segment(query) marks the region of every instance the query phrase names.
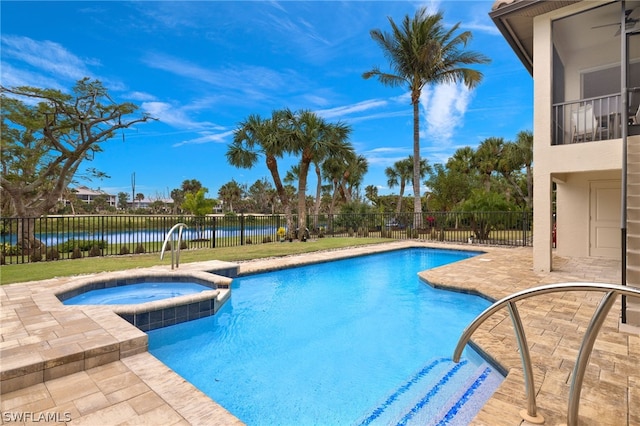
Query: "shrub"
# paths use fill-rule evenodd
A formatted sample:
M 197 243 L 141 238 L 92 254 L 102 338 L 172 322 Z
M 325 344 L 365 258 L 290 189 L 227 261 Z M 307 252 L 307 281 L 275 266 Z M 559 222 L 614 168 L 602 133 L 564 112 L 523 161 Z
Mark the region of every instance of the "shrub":
M 9 243 L 3 243 L 0 247 L 0 252 L 4 255 L 17 255 L 18 253 L 18 247 L 14 246 Z
M 141 243 L 138 243 L 137 247 L 136 245 L 135 253 L 138 254 L 142 254 L 146 252 L 145 248 L 144 247 Z
M 106 242 L 102 240 L 82 240 L 70 239 L 62 243 L 57 246 L 58 251 L 64 253 L 68 253 L 73 251 L 77 247 L 82 251 L 87 251 L 91 249 L 95 246 L 103 250 L 106 246 Z
M 354 232 L 353 228 L 349 227 L 347 231 L 347 233 L 349 237 L 353 237 L 354 236 Z
M 126 245 L 122 245 L 120 251 L 120 255 L 125 255 L 130 254 L 130 250 L 128 246 Z
M 52 247 L 53 248 L 49 248 L 46 253 L 46 259 L 49 260 L 58 260 L 59 258 L 59 254 L 58 250 Z
M 77 246 L 73 248 L 71 256 L 72 259 L 82 258 L 83 257 L 82 252 L 78 246 Z
M 180 248 L 181 250 L 185 250 L 188 249 L 188 245 L 186 241 L 185 240 L 181 240 L 180 244 Z
M 40 248 L 35 248 L 37 249 L 33 249 L 30 256 L 30 261 L 33 262 L 40 262 L 42 259 L 42 252 Z
M 0 253 L 0 265 L 4 265 L 6 264 L 5 255 L 2 253 Z
M 102 250 L 96 245 L 94 245 L 89 251 L 88 255 L 90 256 L 88 257 L 97 257 L 102 255 Z
M 265 243 L 271 243 L 272 241 L 271 237 L 269 236 L 267 236 L 263 238 L 262 242 Z

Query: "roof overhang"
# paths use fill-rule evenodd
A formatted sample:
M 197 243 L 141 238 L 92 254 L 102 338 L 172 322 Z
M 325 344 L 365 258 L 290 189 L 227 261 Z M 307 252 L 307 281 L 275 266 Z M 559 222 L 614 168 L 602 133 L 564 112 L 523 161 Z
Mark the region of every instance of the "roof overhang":
M 533 21 L 534 17 L 562 8 L 581 1 L 582 0 L 557 0 L 553 1 L 543 0 L 496 0 L 489 15 L 503 36 L 512 48 L 530 74 L 533 74 Z

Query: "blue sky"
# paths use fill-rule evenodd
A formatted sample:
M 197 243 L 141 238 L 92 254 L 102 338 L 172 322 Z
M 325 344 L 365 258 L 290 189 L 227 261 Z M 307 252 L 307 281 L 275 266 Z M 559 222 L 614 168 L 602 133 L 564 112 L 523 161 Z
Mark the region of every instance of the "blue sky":
M 219 187 L 230 180 L 249 185 L 262 177 L 271 178 L 262 160 L 251 170 L 229 167 L 224 154 L 239 123 L 253 113 L 268 118 L 274 109 L 310 109 L 331 122 L 343 121 L 352 127 L 350 139 L 357 152 L 369 160 L 369 169 L 362 186 L 377 185 L 380 194 L 397 193 L 398 188 L 388 189 L 384 169 L 412 154 L 412 110 L 406 89 L 385 87 L 375 79 L 363 80 L 362 73 L 376 66 L 388 71 L 388 63 L 368 32 L 373 29 L 389 30 L 388 16 L 398 22 L 421 7 L 443 11 L 446 26 L 461 22 L 461 30 L 471 30 L 474 36 L 469 48 L 487 55 L 493 62 L 478 67 L 484 74 L 483 82 L 471 92 L 459 84 L 425 88 L 421 102 L 421 155 L 431 163 L 444 163 L 459 146 L 476 147 L 483 139 L 493 136 L 513 140 L 520 130 L 533 130 L 532 79 L 487 16 L 494 1 L 315 1 L 211 1 L 177 2 L 1 1 L 1 21 L 1 81 L 3 86 L 33 86 L 69 90 L 77 80 L 86 76 L 101 80 L 117 102 L 132 101 L 159 121 L 140 125 L 128 130 L 102 145 L 103 149 L 88 166 L 104 171 L 111 178 L 80 183 L 112 193 L 131 192 L 131 176 L 135 172 L 136 190 L 151 199 L 166 196 L 186 179 L 196 179 L 209 189 L 208 197 L 216 197 Z M 282 159 L 280 167 L 283 175 L 296 159 Z M 310 175 L 310 188 L 315 187 L 315 177 Z

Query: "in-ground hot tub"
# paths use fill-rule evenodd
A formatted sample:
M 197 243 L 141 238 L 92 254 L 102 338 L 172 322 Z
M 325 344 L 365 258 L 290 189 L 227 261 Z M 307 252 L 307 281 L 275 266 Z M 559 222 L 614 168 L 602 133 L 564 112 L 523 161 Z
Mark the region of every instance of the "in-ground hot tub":
M 141 330 L 146 331 L 212 315 L 216 313 L 229 297 L 231 278 L 203 271 L 189 272 L 168 272 L 148 271 L 142 272 L 134 271 L 125 276 L 108 278 L 102 277 L 91 277 L 74 282 L 72 288 L 67 288 L 55 295 L 66 305 L 104 305 Z

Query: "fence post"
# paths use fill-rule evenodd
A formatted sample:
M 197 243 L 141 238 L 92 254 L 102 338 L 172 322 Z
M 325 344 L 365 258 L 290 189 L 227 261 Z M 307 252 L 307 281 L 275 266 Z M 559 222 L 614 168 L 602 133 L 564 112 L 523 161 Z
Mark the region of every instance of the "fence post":
M 244 245 L 244 236 L 245 232 L 244 221 L 244 215 L 245 214 L 241 213 L 240 218 L 240 228 L 241 226 L 240 235 L 240 240 L 241 238 L 240 244 L 241 246 Z
M 216 248 L 216 216 L 213 216 L 212 219 L 212 248 Z
M 106 253 L 111 247 L 109 243 L 108 245 L 105 241 L 105 217 L 103 214 L 101 217 L 101 225 L 100 240 L 104 246 L 104 250 L 100 250 L 101 256 L 105 256 L 111 253 Z
M 523 210 L 522 225 L 522 247 L 527 246 L 527 231 L 526 233 L 527 228 L 528 216 L 526 210 Z

